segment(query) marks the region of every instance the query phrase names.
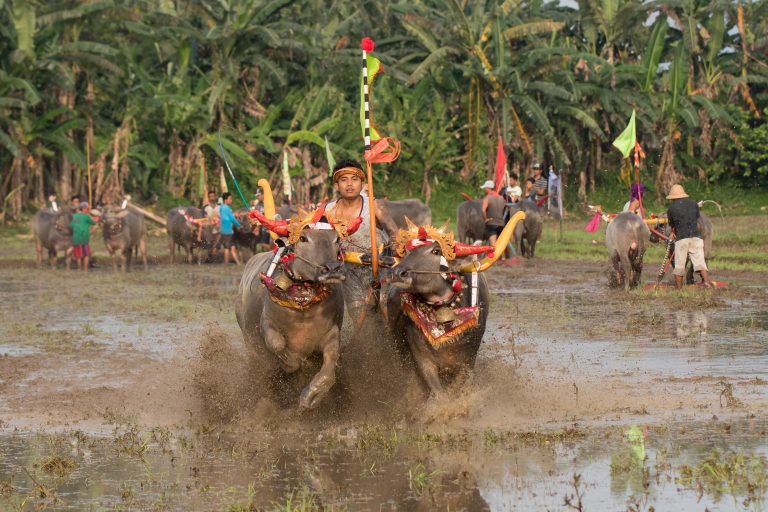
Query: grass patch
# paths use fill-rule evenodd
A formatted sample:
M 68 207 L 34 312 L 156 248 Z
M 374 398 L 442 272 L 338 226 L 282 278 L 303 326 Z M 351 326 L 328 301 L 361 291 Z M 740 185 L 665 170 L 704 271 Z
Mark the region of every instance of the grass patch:
M 714 450 L 712 453 L 693 465 L 682 465 L 679 469 L 680 476 L 677 481 L 688 489 L 697 489 L 701 486 L 708 493 L 718 498 L 724 494 L 729 494 L 735 497 L 745 497 L 749 499 L 758 499 L 768 491 L 768 463 L 765 456 L 756 454 L 730 453 L 724 453 Z

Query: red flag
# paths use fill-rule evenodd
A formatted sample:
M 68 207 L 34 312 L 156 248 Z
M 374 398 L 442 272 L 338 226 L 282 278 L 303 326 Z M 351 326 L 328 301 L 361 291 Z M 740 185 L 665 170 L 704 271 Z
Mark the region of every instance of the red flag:
M 496 191 L 499 191 L 504 181 L 506 173 L 506 156 L 504 152 L 503 144 L 501 136 L 499 136 L 498 141 L 498 145 L 496 163 L 495 177 Z

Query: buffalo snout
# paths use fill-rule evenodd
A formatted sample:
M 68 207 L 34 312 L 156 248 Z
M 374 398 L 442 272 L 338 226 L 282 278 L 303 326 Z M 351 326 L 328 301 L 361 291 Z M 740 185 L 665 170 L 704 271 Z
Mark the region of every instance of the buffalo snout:
M 318 277 L 318 281 L 327 284 L 339 283 L 345 280 L 346 277 L 343 270 L 344 270 L 343 262 L 334 262 L 333 264 L 324 266 L 321 273 Z
M 397 288 L 406 289 L 412 285 L 413 279 L 409 268 L 395 267 L 393 271 L 391 276 L 390 283 L 393 287 Z

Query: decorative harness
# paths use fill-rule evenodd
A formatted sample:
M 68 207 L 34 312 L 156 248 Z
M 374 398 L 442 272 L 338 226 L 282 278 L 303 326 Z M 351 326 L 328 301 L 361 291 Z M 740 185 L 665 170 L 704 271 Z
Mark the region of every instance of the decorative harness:
M 299 241 L 302 231 L 306 228 L 317 230 L 335 230 L 342 239 L 352 234 L 360 222 L 347 223 L 334 218 L 321 208 L 310 214 L 302 212 L 287 222 L 270 221 L 257 211 L 249 212 L 249 216 L 258 220 L 268 229 L 283 237 L 276 240 L 273 250 L 273 256 L 266 273 L 262 272 L 259 275 L 261 281 L 267 289 L 271 300 L 281 306 L 300 311 L 304 311 L 328 298 L 331 294 L 330 286 L 322 283 L 306 280 L 292 268 L 293 261 L 298 258 L 305 263 L 318 268 L 322 266 L 296 254 L 295 246 Z M 279 264 L 285 273 L 273 279 L 273 274 Z M 341 248 L 336 258 L 343 262 L 343 253 Z M 323 221 L 324 214 L 328 222 Z
M 400 292 L 399 296 L 402 310 L 420 330 L 431 346 L 438 349 L 459 341 L 459 335 L 479 324 L 480 308 L 477 304 L 478 298 L 478 271 L 469 272 L 469 286 L 471 293 L 469 306 L 461 306 L 463 295 L 462 290 L 466 288 L 465 277 L 450 271 L 448 260 L 472 255 L 493 253 L 494 246 L 478 246 L 456 243 L 452 233 L 446 233 L 444 227 L 439 229 L 429 226 L 416 227 L 408 220 L 409 229 L 399 231 L 395 241 L 395 253 L 402 257 L 407 252 L 423 246 L 436 244 L 440 246 L 440 262 L 438 271 L 410 271 L 417 273 L 437 273 L 450 284 L 451 294 L 449 298 L 437 301 L 428 301 L 421 295 L 409 292 Z

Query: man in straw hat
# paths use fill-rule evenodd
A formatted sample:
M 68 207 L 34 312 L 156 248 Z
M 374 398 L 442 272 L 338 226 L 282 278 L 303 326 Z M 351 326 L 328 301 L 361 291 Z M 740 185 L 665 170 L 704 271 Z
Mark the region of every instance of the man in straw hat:
M 698 221 L 700 216 L 699 205 L 689 197 L 681 185 L 675 183 L 666 198 L 673 201 L 667 212 L 668 220 L 672 230 L 671 238 L 675 240 L 674 276 L 676 288 L 682 288 L 684 280 L 686 260 L 690 257 L 694 270 L 700 274 L 705 286 L 711 286 L 704 256 L 704 244 L 698 229 Z

